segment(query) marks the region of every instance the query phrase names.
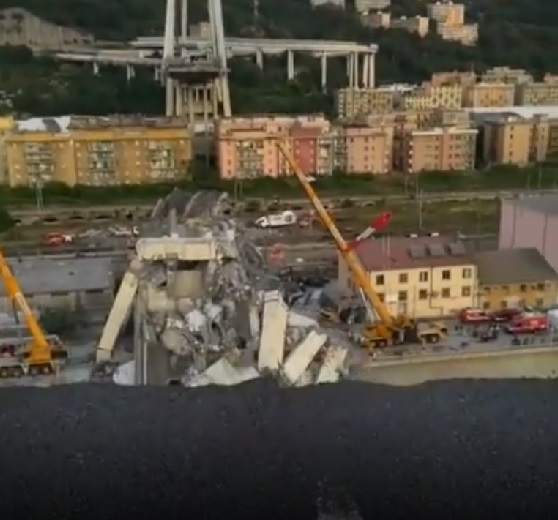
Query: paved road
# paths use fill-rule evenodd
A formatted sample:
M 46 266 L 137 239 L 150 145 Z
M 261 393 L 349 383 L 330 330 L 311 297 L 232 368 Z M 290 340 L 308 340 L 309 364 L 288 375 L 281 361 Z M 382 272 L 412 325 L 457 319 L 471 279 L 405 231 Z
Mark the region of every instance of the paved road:
M 81 215 L 86 214 L 110 215 L 119 212 L 148 212 L 154 207 L 155 201 L 151 204 L 127 204 L 100 206 L 78 206 L 74 207 L 62 206 L 47 206 L 42 212 L 32 208 L 20 210 L 16 209 L 10 209 L 10 213 L 16 218 L 61 218 L 65 214 Z M 451 200 L 489 200 L 499 198 L 509 198 L 524 195 L 558 194 L 558 189 L 546 189 L 544 190 L 506 190 L 484 191 L 452 192 L 437 192 L 423 193 L 424 202 Z M 380 202 L 387 198 L 391 201 L 401 201 L 410 200 L 410 196 L 403 194 L 387 194 L 379 195 L 358 196 L 342 195 L 325 197 L 323 201 L 334 206 L 350 199 L 356 206 L 363 206 Z M 282 199 L 281 204 L 285 206 L 292 205 L 297 206 L 310 204 L 304 197 L 294 199 Z M 263 205 L 272 204 L 273 200 L 253 198 L 247 201 L 256 201 Z

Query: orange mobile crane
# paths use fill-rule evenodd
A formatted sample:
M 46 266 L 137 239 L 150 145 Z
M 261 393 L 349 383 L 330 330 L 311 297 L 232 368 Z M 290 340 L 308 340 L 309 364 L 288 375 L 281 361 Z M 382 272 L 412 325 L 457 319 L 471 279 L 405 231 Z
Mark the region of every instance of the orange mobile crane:
M 393 316 L 387 307 L 374 290 L 367 274 L 354 250 L 347 244 L 307 178 L 284 144 L 276 142 L 279 151 L 295 174 L 321 221 L 332 237 L 341 255 L 348 266 L 352 279 L 362 292 L 368 306 L 374 310 L 379 319 L 366 324 L 360 339 L 363 346 L 370 349 L 385 347 L 391 345 L 398 345 L 418 343 L 438 343 L 446 332 L 437 325 L 431 325 L 420 332 L 417 322 L 404 315 Z
M 25 375 L 44 375 L 53 374 L 56 369 L 55 361 L 68 358 L 68 354 L 65 348 L 59 343 L 49 343 L 42 329 L 29 306 L 14 275 L 0 250 L 0 273 L 8 295 L 22 314 L 32 338 L 31 342 L 20 351 L 5 357 L 0 357 L 0 378 L 21 377 Z

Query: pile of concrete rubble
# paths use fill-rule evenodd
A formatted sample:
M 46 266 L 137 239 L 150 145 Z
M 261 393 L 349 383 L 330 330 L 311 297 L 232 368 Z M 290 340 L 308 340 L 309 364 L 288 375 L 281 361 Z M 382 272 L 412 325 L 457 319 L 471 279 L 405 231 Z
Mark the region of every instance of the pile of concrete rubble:
M 135 333 L 135 360 L 122 366 L 115 372 L 114 381 L 121 384 L 166 384 L 170 381 L 192 387 L 210 384 L 231 385 L 264 376 L 277 377 L 284 385 L 297 386 L 338 381 L 343 374 L 348 349 L 331 340 L 311 315 L 289 309 L 284 300 L 281 280 L 269 271 L 259 250 L 251 241 L 250 230 L 243 227 L 236 221 L 217 214 L 208 214 L 205 203 L 203 217 L 177 218 L 176 206 L 167 208 L 166 221 L 160 214 L 156 222 L 151 222 L 149 236 L 142 235 L 136 246 L 137 257 L 132 262 L 115 301 L 118 319 L 109 319 L 99 346 L 102 359 L 114 348 L 115 331 L 122 328 L 122 317 L 133 310 Z M 175 191 L 173 200 L 181 200 Z

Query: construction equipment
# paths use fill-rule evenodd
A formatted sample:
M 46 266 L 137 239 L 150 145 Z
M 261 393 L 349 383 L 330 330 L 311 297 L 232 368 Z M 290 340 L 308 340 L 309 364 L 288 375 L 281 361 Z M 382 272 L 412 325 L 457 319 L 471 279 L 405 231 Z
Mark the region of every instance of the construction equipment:
M 25 375 L 46 375 L 55 373 L 57 367 L 56 362 L 68 358 L 67 351 L 55 336 L 49 342 L 28 304 L 14 275 L 0 250 L 0 272 L 8 295 L 23 316 L 26 325 L 31 335 L 32 340 L 21 348 L 4 356 L 0 357 L 0 378 L 21 377 Z
M 301 184 L 309 200 L 323 224 L 329 232 L 348 267 L 351 275 L 356 285 L 363 293 L 369 312 L 369 322 L 365 325 L 359 340 L 363 346 L 368 349 L 382 348 L 391 345 L 397 345 L 417 343 L 438 343 L 444 335 L 444 331 L 435 324 L 431 324 L 421 331 L 414 320 L 405 315 L 393 316 L 373 288 L 368 276 L 355 252 L 354 244 L 347 244 L 310 183 L 294 158 L 283 144 L 277 141 L 278 150 L 287 162 Z M 379 319 L 372 319 L 375 313 Z

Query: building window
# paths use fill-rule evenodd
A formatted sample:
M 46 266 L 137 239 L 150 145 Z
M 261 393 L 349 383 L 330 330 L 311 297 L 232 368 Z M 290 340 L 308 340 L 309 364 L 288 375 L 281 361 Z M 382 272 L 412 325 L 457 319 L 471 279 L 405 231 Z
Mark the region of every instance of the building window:
M 490 307 L 490 303 L 488 302 L 484 302 L 483 305 L 483 310 L 488 310 Z
M 542 298 L 537 298 L 536 301 L 536 306 L 539 307 L 543 307 L 544 305 L 544 299 Z
M 407 300 L 407 291 L 399 291 L 398 294 L 398 301 L 402 302 L 406 302 Z
M 420 290 L 419 291 L 419 295 L 418 293 L 419 300 L 427 300 L 428 298 L 428 291 L 426 290 L 422 289 Z
M 520 287 L 520 292 L 526 292 L 527 290 L 527 286 L 525 284 L 521 284 Z
M 451 293 L 449 288 L 444 288 L 441 290 L 441 294 L 442 298 L 450 298 Z
M 470 297 L 471 295 L 471 287 L 469 286 L 463 286 L 461 292 L 462 297 Z
M 450 280 L 451 278 L 451 271 L 449 270 L 443 270 L 442 273 L 442 279 L 445 280 Z
M 406 273 L 400 273 L 399 276 L 399 283 L 404 284 L 408 283 L 408 274 Z
M 384 285 L 384 275 L 376 275 L 376 285 L 380 286 Z
M 380 300 L 380 301 L 384 302 L 384 293 L 377 293 L 377 295 Z
M 428 282 L 428 271 L 421 271 L 419 274 L 419 281 L 422 282 Z
M 473 274 L 472 269 L 473 268 L 463 268 L 462 275 L 463 279 L 471 279 Z
M 538 283 L 537 286 L 537 290 L 540 291 L 544 291 L 545 286 L 544 283 Z
M 505 309 L 507 308 L 507 302 L 506 300 L 502 300 L 500 303 L 500 308 Z

